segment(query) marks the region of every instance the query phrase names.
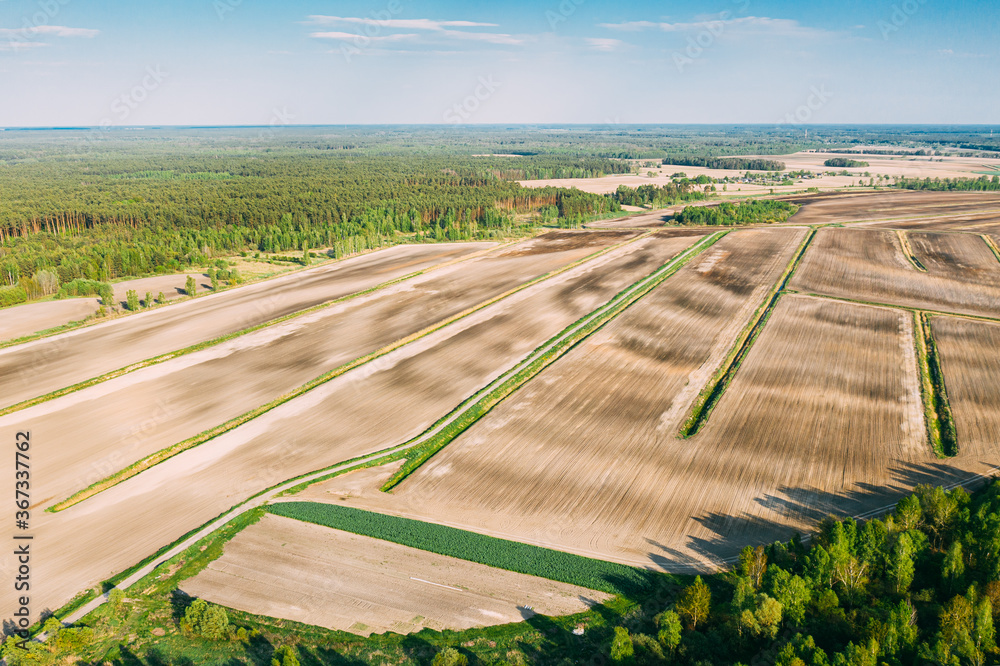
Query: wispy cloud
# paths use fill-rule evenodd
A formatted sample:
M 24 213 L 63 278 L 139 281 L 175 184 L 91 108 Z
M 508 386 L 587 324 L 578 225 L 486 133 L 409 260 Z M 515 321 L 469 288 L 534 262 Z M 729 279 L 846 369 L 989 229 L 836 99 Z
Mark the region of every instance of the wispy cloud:
M 618 39 L 608 38 L 586 38 L 585 41 L 591 49 L 603 52 L 614 52 L 627 45 L 624 41 Z
M 0 28 L 0 37 L 25 37 L 42 35 L 60 37 L 78 37 L 91 38 L 99 35 L 99 30 L 80 28 L 75 28 L 63 26 L 41 25 L 39 26 L 29 26 L 21 28 Z
M 48 46 L 47 44 L 40 42 L 11 41 L 9 42 L 0 42 L 0 51 L 16 51 L 24 49 L 38 48 Z
M 762 34 L 790 37 L 812 37 L 829 34 L 827 31 L 802 25 L 796 20 L 753 16 L 730 18 L 728 12 L 721 15 L 708 17 L 703 20 L 691 22 L 663 22 L 637 21 L 618 23 L 604 23 L 599 26 L 613 30 L 636 32 L 650 30 L 672 33 L 678 33 L 704 30 L 708 26 L 721 26 L 731 33 Z
M 952 49 L 940 49 L 936 51 L 937 54 L 945 57 L 964 58 L 983 58 L 990 57 L 986 54 L 975 53 L 967 52 L 957 52 Z
M 495 28 L 498 24 L 458 20 L 408 19 L 380 19 L 361 17 L 346 17 L 319 15 L 311 15 L 305 23 L 312 25 L 343 26 L 362 26 L 376 28 L 377 30 L 365 30 L 363 34 L 340 31 L 317 31 L 310 34 L 312 38 L 351 41 L 363 40 L 367 43 L 416 42 L 431 44 L 449 40 L 456 41 L 476 42 L 497 45 L 519 45 L 528 41 L 525 37 L 502 33 L 472 30 L 478 28 Z M 392 30 L 423 31 L 383 34 L 379 33 Z

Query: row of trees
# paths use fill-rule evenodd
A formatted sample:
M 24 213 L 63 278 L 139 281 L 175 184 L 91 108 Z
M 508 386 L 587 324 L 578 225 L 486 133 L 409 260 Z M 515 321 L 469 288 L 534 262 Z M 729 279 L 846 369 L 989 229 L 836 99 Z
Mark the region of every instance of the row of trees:
M 636 206 L 650 206 L 657 208 L 671 205 L 679 202 L 701 200 L 708 196 L 701 190 L 695 187 L 696 182 L 685 179 L 680 181 L 668 183 L 661 186 L 646 184 L 633 188 L 621 184 L 613 195 L 618 204 Z
M 678 224 L 706 226 L 734 226 L 752 224 L 768 224 L 784 222 L 797 211 L 798 207 L 787 202 L 771 200 L 749 200 L 737 203 L 727 202 L 711 206 L 689 206 L 675 214 L 675 220 Z
M 923 179 L 915 178 L 901 178 L 896 181 L 895 186 L 903 189 L 916 190 L 947 191 L 1000 191 L 1000 176 L 982 176 L 976 179 L 959 178 L 952 179 L 948 178 L 927 178 Z
M 690 155 L 671 155 L 663 159 L 663 164 L 670 165 L 692 166 L 717 169 L 765 171 L 785 171 L 786 165 L 781 161 L 753 158 L 719 157 L 709 157 Z
M 825 159 L 824 165 L 827 167 L 840 168 L 861 168 L 870 166 L 869 162 L 860 161 L 842 157 Z

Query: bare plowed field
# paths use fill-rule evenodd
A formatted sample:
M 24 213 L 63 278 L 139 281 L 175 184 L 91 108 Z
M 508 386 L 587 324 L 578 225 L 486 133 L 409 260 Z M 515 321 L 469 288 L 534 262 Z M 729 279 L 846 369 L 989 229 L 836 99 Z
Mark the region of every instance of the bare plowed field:
M 974 459 L 978 457 L 995 462 L 1000 438 L 1000 331 L 1000 325 L 949 317 L 932 317 L 932 329 L 940 355 L 949 400 L 957 431 L 960 456 Z
M 917 231 L 932 231 L 959 232 L 977 234 L 1000 234 L 1000 209 L 993 212 L 977 213 L 961 215 L 947 215 L 922 218 L 870 223 L 859 225 L 869 228 L 887 228 Z M 996 208 L 1000 208 L 999 201 Z
M 36 496 L 48 504 L 65 498 L 148 455 L 212 428 L 266 403 L 339 366 L 396 342 L 542 275 L 637 234 L 605 232 L 569 235 L 559 232 L 552 238 L 542 237 L 419 276 L 408 281 L 236 339 L 202 351 L 138 371 L 28 409 L 0 418 L 0 429 L 30 429 L 44 442 L 73 442 L 73 446 L 39 449 L 37 461 L 52 471 L 39 477 L 35 485 Z M 698 238 L 690 235 L 676 241 L 679 248 Z M 641 240 L 639 250 L 660 240 Z M 79 423 L 86 422 L 89 426 L 81 432 Z M 554 245 L 568 248 L 551 251 Z
M 877 194 L 870 193 L 839 195 L 795 196 L 785 199 L 803 206 L 789 221 L 796 224 L 824 224 L 883 219 L 958 214 L 974 211 L 1000 208 L 1000 194 L 985 192 L 965 192 L 957 193 L 910 191 L 897 191 Z
M 38 303 L 32 303 L 0 309 L 0 342 L 12 340 L 44 330 L 60 326 L 73 321 L 80 321 L 98 311 L 101 302 L 96 298 L 72 298 L 74 299 L 57 300 Z
M 34 545 L 47 556 L 38 560 L 32 572 L 39 582 L 33 589 L 36 606 L 57 608 L 78 592 L 127 567 L 251 495 L 289 478 L 406 441 L 426 428 L 558 332 L 657 268 L 692 242 L 693 238 L 652 239 L 649 243 L 631 244 L 534 286 L 383 357 L 379 362 L 357 368 L 207 443 L 184 453 L 58 514 L 33 512 Z M 38 439 L 35 448 L 67 445 Z
M 498 569 L 342 531 L 269 514 L 258 523 L 244 530 L 225 546 L 224 555 L 182 586 L 188 594 L 247 612 L 366 635 L 391 631 L 403 635 L 426 628 L 458 630 L 520 621 L 535 614 L 564 615 L 579 612 L 610 597 L 606 593 Z
M 311 270 L 290 275 L 120 319 L 0 351 L 0 407 L 5 407 L 149 358 L 208 340 L 359 291 L 422 269 L 490 247 L 488 243 L 399 246 Z
M 922 272 L 908 262 L 895 231 L 854 228 L 826 228 L 819 231 L 789 285 L 794 290 L 846 298 L 942 311 L 995 317 L 1000 316 L 1000 267 L 981 238 L 971 235 L 909 234 L 911 247 L 927 260 L 927 272 Z M 950 266 L 946 259 L 957 263 Z
M 375 491 L 380 474 L 373 469 L 311 488 L 303 498 L 331 501 L 439 522 L 573 552 L 644 566 L 699 566 L 733 557 L 743 545 L 790 537 L 792 529 L 805 529 L 828 513 L 855 513 L 893 502 L 900 487 L 916 483 L 916 465 L 933 459 L 925 438 L 909 315 L 898 311 L 791 296 L 784 297 L 706 426 L 692 440 L 677 440 L 675 424 L 663 419 L 679 386 L 671 368 L 678 355 L 640 355 L 605 339 L 605 348 L 595 343 L 558 361 L 512 399 L 496 408 L 389 495 Z

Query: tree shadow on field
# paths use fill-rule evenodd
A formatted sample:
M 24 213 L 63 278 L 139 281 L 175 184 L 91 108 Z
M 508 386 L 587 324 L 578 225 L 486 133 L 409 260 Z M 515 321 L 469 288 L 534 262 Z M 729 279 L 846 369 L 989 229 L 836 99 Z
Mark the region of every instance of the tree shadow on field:
M 804 523 L 815 527 L 829 515 L 839 519 L 850 516 L 865 519 L 882 516 L 891 512 L 898 501 L 922 484 L 949 486 L 970 481 L 976 475 L 956 467 L 949 461 L 918 463 L 897 460 L 888 473 L 890 480 L 883 484 L 856 483 L 853 489 L 839 492 L 830 492 L 804 487 L 780 487 L 773 493 L 767 493 L 753 500 L 760 507 L 785 519 L 772 519 L 746 513 L 739 515 L 710 512 L 694 519 L 716 536 L 705 538 L 689 535 L 684 551 L 650 540 L 646 541 L 657 549 L 648 553 L 650 561 L 665 571 L 681 571 L 702 572 L 734 563 L 742 547 L 786 541 L 799 531 L 794 525 Z M 979 485 L 974 481 L 966 486 L 970 491 Z M 991 463 L 981 462 L 982 467 L 992 467 Z
M 311 647 L 309 648 L 299 645 L 296 650 L 298 659 L 301 666 L 365 666 L 365 662 L 354 658 L 342 655 L 331 648 L 321 647 Z
M 183 618 L 188 607 L 194 602 L 195 598 L 191 596 L 179 589 L 174 589 L 170 595 L 170 601 L 172 616 L 175 622 L 179 622 Z

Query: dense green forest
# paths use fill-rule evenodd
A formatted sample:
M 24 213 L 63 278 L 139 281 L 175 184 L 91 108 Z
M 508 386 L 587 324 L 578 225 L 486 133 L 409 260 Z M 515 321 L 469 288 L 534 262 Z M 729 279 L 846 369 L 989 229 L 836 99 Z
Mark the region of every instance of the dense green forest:
M 683 155 L 673 155 L 663 159 L 662 163 L 666 165 L 694 166 L 715 169 L 737 170 L 744 171 L 748 170 L 757 171 L 784 171 L 786 166 L 783 162 L 772 160 L 745 158 L 735 158 L 729 157 L 717 158 Z
M 197 601 L 175 590 L 221 554 L 226 541 L 261 517 L 257 508 L 144 582 L 147 592 L 130 599 L 119 590 L 88 621 L 67 629 L 48 621 L 49 639 L 23 652 L 10 637 L 1 650 L 9 666 L 65 664 L 130 666 L 144 664 L 287 664 L 441 663 L 443 656 L 470 665 L 603 663 L 628 665 L 735 666 L 762 664 L 785 666 L 982 666 L 1000 663 L 995 631 L 1000 615 L 1000 482 L 994 481 L 971 495 L 964 490 L 921 485 L 882 520 L 825 519 L 813 535 L 767 546 L 745 547 L 731 570 L 700 577 L 671 575 L 638 569 L 622 574 L 622 567 L 565 554 L 474 535 L 466 554 L 460 532 L 439 526 L 436 534 L 413 529 L 419 523 L 332 507 L 319 522 L 335 519 L 336 527 L 363 534 L 388 529 L 387 537 L 398 542 L 420 541 L 420 545 L 475 561 L 486 559 L 515 570 L 542 570 L 553 557 L 578 561 L 562 578 L 607 577 L 590 583 L 599 589 L 617 589 L 619 596 L 586 612 L 563 618 L 535 616 L 520 623 L 466 630 L 363 637 L 248 614 Z M 278 505 L 275 510 L 289 514 L 295 506 Z
M 749 200 L 737 203 L 727 202 L 711 206 L 688 206 L 675 214 L 675 221 L 679 224 L 689 225 L 732 226 L 752 224 L 767 224 L 784 222 L 798 210 L 798 206 L 783 201 L 765 200 Z
M 692 180 L 682 182 L 670 183 L 660 186 L 651 184 L 641 185 L 636 188 L 620 185 L 614 194 L 614 198 L 619 204 L 635 206 L 650 206 L 657 208 L 674 204 L 680 202 L 702 200 L 708 196 L 702 189 L 696 188 Z

